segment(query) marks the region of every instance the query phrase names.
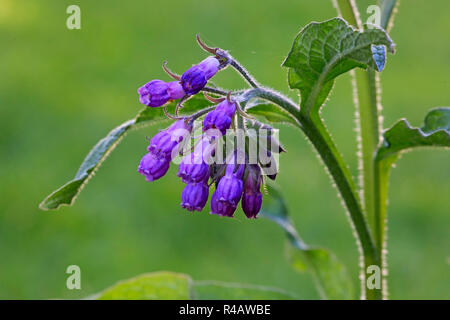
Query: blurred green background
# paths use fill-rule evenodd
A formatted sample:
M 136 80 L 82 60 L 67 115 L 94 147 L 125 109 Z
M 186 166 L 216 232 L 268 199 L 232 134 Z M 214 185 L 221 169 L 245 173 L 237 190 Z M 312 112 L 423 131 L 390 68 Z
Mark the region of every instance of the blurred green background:
M 248 221 L 240 210 L 234 219 L 226 219 L 204 213 L 188 214 L 179 207 L 181 185 L 174 165 L 165 179 L 149 184 L 135 171 L 147 145 L 145 137 L 156 133 L 157 126 L 130 133 L 89 183 L 73 207 L 65 207 L 55 212 L 40 212 L 37 205 L 49 193 L 72 177 L 89 149 L 113 127 L 134 116 L 140 108 L 136 91 L 139 86 L 154 78 L 167 79 L 161 68 L 162 61 L 167 60 L 171 68 L 179 73 L 206 56 L 195 44 L 194 36 L 198 32 L 208 44 L 228 49 L 262 82 L 295 98 L 297 93 L 288 91 L 285 71 L 280 66 L 297 32 L 309 22 L 326 20 L 336 15 L 330 1 L 283 0 L 173 1 L 43 1 L 0 0 L 0 298 L 79 298 L 98 291 L 117 281 L 150 271 L 168 270 L 190 274 L 196 280 L 208 279 L 276 286 L 294 293 L 301 298 L 318 299 L 309 275 L 295 273 L 285 260 L 285 236 L 273 222 L 263 219 Z M 390 297 L 394 299 L 450 298 L 450 153 L 440 150 L 422 150 L 403 155 L 391 177 L 389 212 L 389 265 Z M 408 0 L 401 3 L 392 34 L 398 53 L 389 57 L 382 79 L 385 128 L 399 118 L 406 117 L 414 125 L 420 126 L 428 108 L 450 105 L 450 2 L 446 0 Z M 358 289 L 358 261 L 357 250 L 347 218 L 329 178 L 309 145 L 297 129 L 281 127 L 280 136 L 289 153 L 282 155 L 278 181 L 285 194 L 294 221 L 306 242 L 331 248 L 347 266 Z M 322 114 L 353 172 L 357 175 L 356 146 L 350 75 L 339 78 Z M 82 290 L 66 290 L 66 267 L 72 264 L 81 266 Z M 68 30 L 66 9 L 71 3 L 81 6 L 82 30 Z M 230 70 L 226 70 L 214 78 L 215 83 L 227 88 L 240 88 L 244 82 Z M 366 7 L 376 1 L 358 1 L 364 19 Z

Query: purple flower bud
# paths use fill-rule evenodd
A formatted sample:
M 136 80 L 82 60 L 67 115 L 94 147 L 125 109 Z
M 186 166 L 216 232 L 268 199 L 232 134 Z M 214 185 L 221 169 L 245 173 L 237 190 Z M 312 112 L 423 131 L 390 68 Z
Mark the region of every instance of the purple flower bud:
M 261 208 L 262 202 L 262 194 L 260 190 L 261 180 L 261 170 L 259 166 L 253 164 L 247 166 L 247 175 L 244 181 L 244 188 L 241 205 L 244 212 L 248 218 L 255 218 L 259 212 Z
M 166 174 L 169 168 L 170 164 L 170 159 L 163 157 L 158 157 L 151 153 L 147 153 L 142 159 L 139 165 L 138 170 L 139 173 L 145 176 L 146 180 L 150 182 L 156 180 L 160 178 Z
M 209 166 L 209 161 L 214 154 L 215 144 L 210 142 L 208 138 L 203 138 L 196 146 L 193 152 L 183 158 L 180 164 L 177 176 L 181 178 L 184 183 L 198 182 L 203 181 L 208 177 L 210 173 Z
M 197 93 L 203 89 L 207 83 L 209 79 L 215 75 L 219 70 L 220 63 L 219 60 L 212 56 L 210 56 L 198 64 L 193 66 L 183 73 L 181 80 L 181 84 L 184 91 L 187 95 L 193 95 Z
M 206 131 L 212 129 L 217 129 L 221 132 L 222 136 L 226 134 L 226 130 L 229 129 L 230 125 L 231 125 L 232 119 L 222 112 L 215 110 L 211 110 L 206 116 L 203 123 L 203 131 Z
M 167 83 L 168 87 L 167 90 L 170 96 L 170 100 L 173 100 L 180 99 L 186 95 L 180 82 L 178 81 L 175 81 Z
M 150 107 L 157 107 L 161 106 L 165 104 L 170 100 L 178 99 L 182 98 L 185 94 L 183 89 L 181 85 L 178 81 L 167 83 L 161 80 L 156 79 L 149 82 L 143 86 L 138 89 L 139 99 L 141 103 Z
M 209 188 L 207 182 L 203 181 L 198 183 L 188 183 L 182 192 L 181 198 L 182 198 L 181 206 L 189 211 L 201 211 L 204 207 L 208 199 L 209 192 Z
M 225 175 L 219 182 L 219 183 L 211 198 L 211 213 L 220 215 L 225 216 L 232 217 L 241 198 L 243 186 L 242 180 L 234 176 Z
M 223 136 L 226 134 L 226 130 L 229 129 L 234 115 L 236 111 L 236 103 L 231 101 L 231 104 L 228 100 L 224 100 L 224 101 L 218 104 L 215 110 L 209 112 L 206 116 L 203 123 L 203 132 L 212 129 L 219 129 Z
M 225 100 L 218 104 L 216 108 L 216 110 L 220 111 L 224 113 L 231 118 L 233 117 L 236 111 L 237 105 L 236 107 L 236 102 L 229 102 L 226 98 Z
M 221 216 L 225 216 L 232 217 L 241 198 L 243 189 L 243 183 L 241 179 L 244 169 L 244 165 L 227 164 L 227 166 L 225 175 L 221 178 L 213 195 L 211 199 L 211 213 L 220 215 Z
M 181 142 L 189 136 L 192 130 L 192 125 L 186 119 L 182 119 L 175 122 L 168 128 L 157 133 L 151 140 L 148 148 L 148 151 L 159 157 L 166 157 L 172 159 L 178 152 L 178 148 L 176 148 Z

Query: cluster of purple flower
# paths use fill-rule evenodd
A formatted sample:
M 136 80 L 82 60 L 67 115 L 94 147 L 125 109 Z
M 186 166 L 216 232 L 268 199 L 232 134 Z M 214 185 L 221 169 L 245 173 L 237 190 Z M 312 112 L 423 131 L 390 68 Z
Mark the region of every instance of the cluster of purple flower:
M 248 218 L 255 218 L 260 210 L 262 202 L 261 183 L 261 170 L 258 165 L 238 163 L 237 151 L 222 165 L 219 173 L 213 171 L 213 167 L 218 167 L 214 162 L 215 149 L 219 137 L 225 135 L 231 124 L 237 109 L 237 103 L 228 96 L 206 115 L 203 122 L 203 131 L 213 130 L 214 135 L 203 135 L 202 139 L 197 143 L 193 151 L 182 159 L 177 175 L 186 184 L 181 196 L 181 206 L 190 211 L 201 211 L 205 206 L 209 196 L 209 180 L 217 186 L 211 198 L 211 213 L 223 216 L 232 217 L 240 201 L 243 210 Z M 207 83 L 223 66 L 217 57 L 211 56 L 190 68 L 181 76 L 180 80 L 167 83 L 160 80 L 153 80 L 139 88 L 140 102 L 150 107 L 159 107 L 172 100 L 185 98 L 201 91 Z M 169 168 L 171 160 L 180 153 L 183 144 L 189 140 L 193 127 L 192 118 L 186 117 L 178 120 L 165 130 L 161 131 L 151 139 L 147 154 L 142 158 L 137 171 L 144 175 L 147 181 L 154 181 L 165 175 Z

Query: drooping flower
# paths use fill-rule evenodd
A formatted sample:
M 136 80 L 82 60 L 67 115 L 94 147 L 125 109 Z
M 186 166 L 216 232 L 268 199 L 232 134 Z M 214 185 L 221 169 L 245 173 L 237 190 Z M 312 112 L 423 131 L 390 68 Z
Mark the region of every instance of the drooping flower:
M 204 137 L 196 146 L 193 152 L 183 158 L 179 166 L 177 176 L 181 178 L 184 183 L 190 183 L 192 182 L 197 183 L 203 181 L 208 177 L 210 173 L 209 164 L 209 160 L 214 156 L 215 148 L 215 143 L 210 141 L 210 138 Z
M 143 86 L 138 89 L 139 99 L 141 103 L 147 106 L 152 107 L 158 107 L 166 104 L 169 100 L 173 100 L 182 98 L 185 94 L 185 93 L 179 81 L 169 82 L 168 83 L 161 80 L 156 79 L 147 83 Z
M 157 156 L 164 157 L 169 157 L 172 159 L 178 152 L 178 147 L 182 141 L 189 137 L 193 127 L 191 123 L 186 119 L 180 119 L 172 124 L 170 127 L 157 133 L 151 140 L 147 150 Z
M 243 186 L 242 177 L 244 170 L 244 165 L 231 163 L 232 164 L 227 164 L 225 174 L 220 180 L 215 191 L 214 192 L 211 199 L 211 213 L 216 214 L 222 216 L 232 217 L 242 196 Z
M 204 207 L 208 199 L 209 193 L 209 187 L 207 183 L 208 179 L 207 177 L 205 180 L 197 183 L 193 182 L 187 184 L 183 190 L 181 196 L 182 201 L 180 206 L 190 211 L 201 211 Z
M 247 218 L 255 218 L 259 212 L 261 208 L 262 202 L 262 194 L 260 190 L 261 182 L 261 170 L 259 166 L 255 164 L 251 164 L 247 166 L 247 175 L 244 180 L 244 187 L 242 199 L 241 206 Z
M 236 111 L 236 102 L 231 102 L 226 99 L 218 104 L 216 108 L 208 113 L 205 118 L 203 124 L 203 132 L 211 129 L 218 129 L 222 135 L 226 135 L 226 130 L 229 129 L 234 115 Z
M 138 167 L 138 172 L 145 176 L 146 180 L 150 182 L 156 180 L 160 178 L 166 174 L 169 168 L 170 164 L 170 158 L 164 157 L 159 157 L 154 155 L 153 153 L 149 152 L 142 158 Z
M 181 80 L 181 85 L 184 91 L 188 95 L 193 95 L 201 91 L 206 85 L 209 79 L 213 77 L 220 69 L 220 63 L 218 59 L 214 56 L 210 56 L 198 64 L 193 66 L 183 73 Z
M 271 152 L 266 150 L 262 148 L 260 151 L 259 156 L 259 162 L 261 166 L 262 170 L 264 174 L 265 175 L 272 180 L 275 180 L 278 173 L 278 166 L 276 160 L 274 156 Z

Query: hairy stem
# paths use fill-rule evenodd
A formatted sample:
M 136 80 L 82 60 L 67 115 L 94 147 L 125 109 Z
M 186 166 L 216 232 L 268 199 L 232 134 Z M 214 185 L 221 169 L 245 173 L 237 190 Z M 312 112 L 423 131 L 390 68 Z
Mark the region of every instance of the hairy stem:
M 386 255 L 387 237 L 386 239 L 387 221 L 387 199 L 388 181 L 391 163 L 386 160 L 381 162 L 376 159 L 376 153 L 372 154 L 373 185 L 372 194 L 373 204 L 374 234 L 380 260 L 382 277 L 382 291 L 384 300 L 388 298 L 388 285 L 386 277 L 388 272 L 388 265 Z M 369 77 L 371 88 L 371 93 L 375 98 L 373 110 L 377 113 L 374 116 L 373 122 L 378 121 L 378 138 L 376 147 L 377 149 L 382 140 L 380 135 L 382 131 L 382 119 L 381 112 L 382 108 L 380 100 L 381 98 L 381 89 L 378 74 L 372 71 L 374 74 Z M 381 23 L 381 27 L 389 31 L 393 25 L 393 20 L 400 0 L 379 0 L 382 10 Z
M 375 214 L 376 201 L 375 190 L 375 175 L 374 160 L 379 141 L 380 131 L 379 114 L 377 96 L 378 91 L 375 73 L 357 69 L 352 72 L 354 93 L 354 101 L 358 117 L 357 122 L 358 130 L 358 154 L 360 170 L 360 185 L 363 201 L 363 206 L 368 222 L 373 234 L 377 255 L 379 258 L 376 264 L 383 274 L 382 268 L 381 255 L 379 244 L 379 228 Z M 356 4 L 354 0 L 334 0 L 334 4 L 340 15 L 356 28 L 362 29 L 362 24 Z M 366 299 L 382 299 L 382 288 L 367 290 Z
M 374 71 L 355 70 L 353 74 L 354 100 L 358 115 L 358 128 L 359 156 L 361 172 L 360 177 L 360 184 L 365 212 L 373 234 L 379 260 L 379 266 L 382 276 L 387 275 L 387 264 L 384 256 L 385 251 L 386 207 L 386 198 L 387 182 L 380 173 L 383 169 L 375 159 L 381 139 L 382 126 L 381 107 L 381 93 L 378 74 Z M 353 0 L 332 0 L 341 16 L 354 26 L 361 29 L 362 24 L 359 18 L 359 12 Z M 386 28 L 392 25 L 392 18 L 398 4 L 398 0 L 379 0 L 382 8 L 381 27 Z M 387 298 L 387 280 L 383 279 L 380 290 L 383 298 Z
M 357 120 L 359 129 L 359 156 L 361 173 L 360 174 L 360 185 L 362 192 L 362 197 L 364 200 L 364 208 L 368 221 L 373 233 L 375 242 L 378 246 L 379 241 L 378 224 L 375 214 L 375 197 L 374 193 L 375 169 L 374 157 L 379 145 L 381 128 L 380 111 L 378 106 L 380 106 L 379 101 L 377 77 L 375 71 L 371 70 L 367 71 L 361 70 L 355 70 L 354 77 L 354 102 L 359 116 Z
M 229 57 L 230 61 L 230 65 L 237 71 L 241 74 L 244 79 L 248 82 L 248 84 L 254 88 L 258 88 L 260 86 L 257 82 L 255 78 L 243 67 L 240 63 L 230 56 Z
M 202 90 L 204 92 L 214 93 L 215 94 L 225 96 L 229 93 L 225 91 L 225 90 L 217 88 L 205 86 Z

